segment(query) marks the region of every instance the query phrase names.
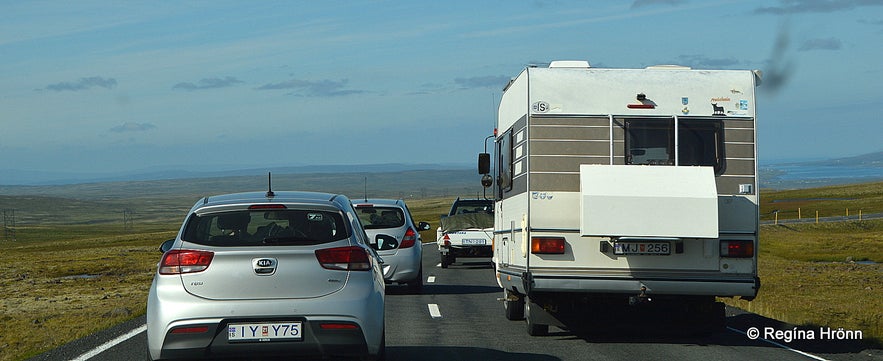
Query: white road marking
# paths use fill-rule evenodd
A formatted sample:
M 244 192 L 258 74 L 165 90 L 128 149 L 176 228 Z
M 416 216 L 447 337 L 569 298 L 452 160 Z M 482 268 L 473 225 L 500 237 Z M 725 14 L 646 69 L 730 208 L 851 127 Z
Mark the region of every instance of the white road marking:
M 425 281 L 428 283 L 434 283 L 436 278 L 435 276 L 428 276 L 427 280 Z
M 119 344 L 145 331 L 146 331 L 146 325 L 143 325 L 127 333 L 109 341 L 75 358 L 71 361 L 84 361 L 89 359 Z
M 429 311 L 432 318 L 442 318 L 439 308 L 437 304 L 428 304 Z
M 437 267 L 441 267 L 441 263 L 439 263 L 435 266 Z
M 804 356 L 810 358 L 820 361 L 829 361 L 829 360 L 806 352 L 798 350 L 782 344 L 760 337 L 755 340 L 762 341 L 784 349 Z M 747 337 L 746 332 L 733 328 L 728 326 L 727 328 L 731 331 L 742 335 Z

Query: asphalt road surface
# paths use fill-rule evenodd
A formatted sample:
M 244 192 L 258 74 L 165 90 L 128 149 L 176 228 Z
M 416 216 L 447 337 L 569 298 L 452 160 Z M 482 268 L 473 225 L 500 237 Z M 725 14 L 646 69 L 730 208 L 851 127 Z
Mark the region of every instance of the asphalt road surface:
M 502 290 L 495 283 L 492 266 L 489 259 L 461 259 L 447 269 L 441 269 L 433 243 L 424 248 L 424 274 L 427 278 L 422 294 L 409 294 L 403 286 L 391 285 L 387 287 L 386 310 L 387 360 L 453 361 L 458 360 L 556 361 L 561 360 L 796 360 L 883 360 L 883 350 L 867 349 L 861 342 L 850 340 L 819 340 L 820 330 L 812 330 L 816 339 L 810 340 L 795 334 L 786 342 L 787 332 L 794 332 L 792 326 L 759 316 L 728 308 L 727 330 L 710 335 L 698 336 L 652 320 L 628 319 L 613 324 L 596 326 L 591 331 L 573 332 L 551 327 L 549 336 L 533 337 L 528 335 L 524 321 L 507 321 L 501 303 Z M 70 343 L 30 360 L 127 361 L 148 359 L 143 316 L 114 328 Z M 745 333 L 752 328 L 762 331 L 759 338 L 751 339 Z M 764 338 L 765 331 L 780 331 L 779 336 Z

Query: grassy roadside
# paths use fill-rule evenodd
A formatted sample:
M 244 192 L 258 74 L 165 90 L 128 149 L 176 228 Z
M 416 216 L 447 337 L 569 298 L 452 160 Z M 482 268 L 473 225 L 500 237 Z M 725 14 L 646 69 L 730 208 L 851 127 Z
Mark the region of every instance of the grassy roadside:
M 850 330 L 861 330 L 868 344 L 875 347 L 883 346 L 883 266 L 883 220 L 770 226 L 762 226 L 759 255 L 759 274 L 762 284 L 758 297 L 752 302 L 724 299 L 725 303 L 771 318 L 795 325 L 814 328 L 820 326 Z M 867 263 L 861 261 L 872 261 L 877 263 Z
M 0 329 L 0 360 L 16 360 L 25 359 L 73 340 L 141 315 L 146 311 L 146 296 L 159 255 L 158 246 L 162 240 L 174 237 L 174 231 L 160 231 L 136 228 L 132 233 L 110 232 L 101 235 L 103 226 L 84 226 L 66 236 L 69 227 L 20 227 L 17 231 L 19 240 L 34 238 L 53 238 L 40 241 L 1 241 L 0 246 L 0 263 L 6 266 L 0 269 L 0 276 L 4 281 L 0 286 L 0 294 L 5 295 L 0 302 L 0 322 L 5 326 Z M 92 234 L 86 234 L 86 228 L 91 228 Z

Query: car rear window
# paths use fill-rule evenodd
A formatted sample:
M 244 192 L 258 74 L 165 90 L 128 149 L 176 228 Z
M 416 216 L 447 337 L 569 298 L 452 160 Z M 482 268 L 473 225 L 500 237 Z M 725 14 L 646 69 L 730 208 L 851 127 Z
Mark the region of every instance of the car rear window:
M 369 229 L 395 228 L 402 227 L 405 223 L 405 217 L 401 208 L 395 207 L 363 206 L 358 206 L 356 211 L 364 228 Z
M 285 209 L 287 210 L 262 210 L 221 212 L 201 215 L 193 214 L 188 221 L 183 236 L 184 241 L 213 246 L 245 246 L 308 245 L 326 243 L 347 238 L 349 235 L 340 214 L 328 211 Z
M 478 201 L 458 201 L 454 206 L 454 210 L 451 215 L 464 214 L 478 213 L 485 214 L 493 214 L 494 210 L 494 206 L 492 202 L 486 201 L 476 200 Z

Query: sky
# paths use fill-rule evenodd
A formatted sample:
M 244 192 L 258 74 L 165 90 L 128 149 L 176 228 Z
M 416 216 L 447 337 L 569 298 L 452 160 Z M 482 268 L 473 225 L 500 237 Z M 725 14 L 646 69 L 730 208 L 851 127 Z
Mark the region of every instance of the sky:
M 546 64 L 553 60 L 587 60 L 597 68 L 639 68 L 659 64 L 678 64 L 700 69 L 760 69 L 765 74 L 757 98 L 759 159 L 763 162 L 835 158 L 883 151 L 883 60 L 883 0 L 780 0 L 740 1 L 688 0 L 576 1 L 559 0 L 482 1 L 0 1 L 0 170 L 110 173 L 154 169 L 220 170 L 261 167 L 395 163 L 473 164 L 492 131 L 503 86 L 529 64 Z

